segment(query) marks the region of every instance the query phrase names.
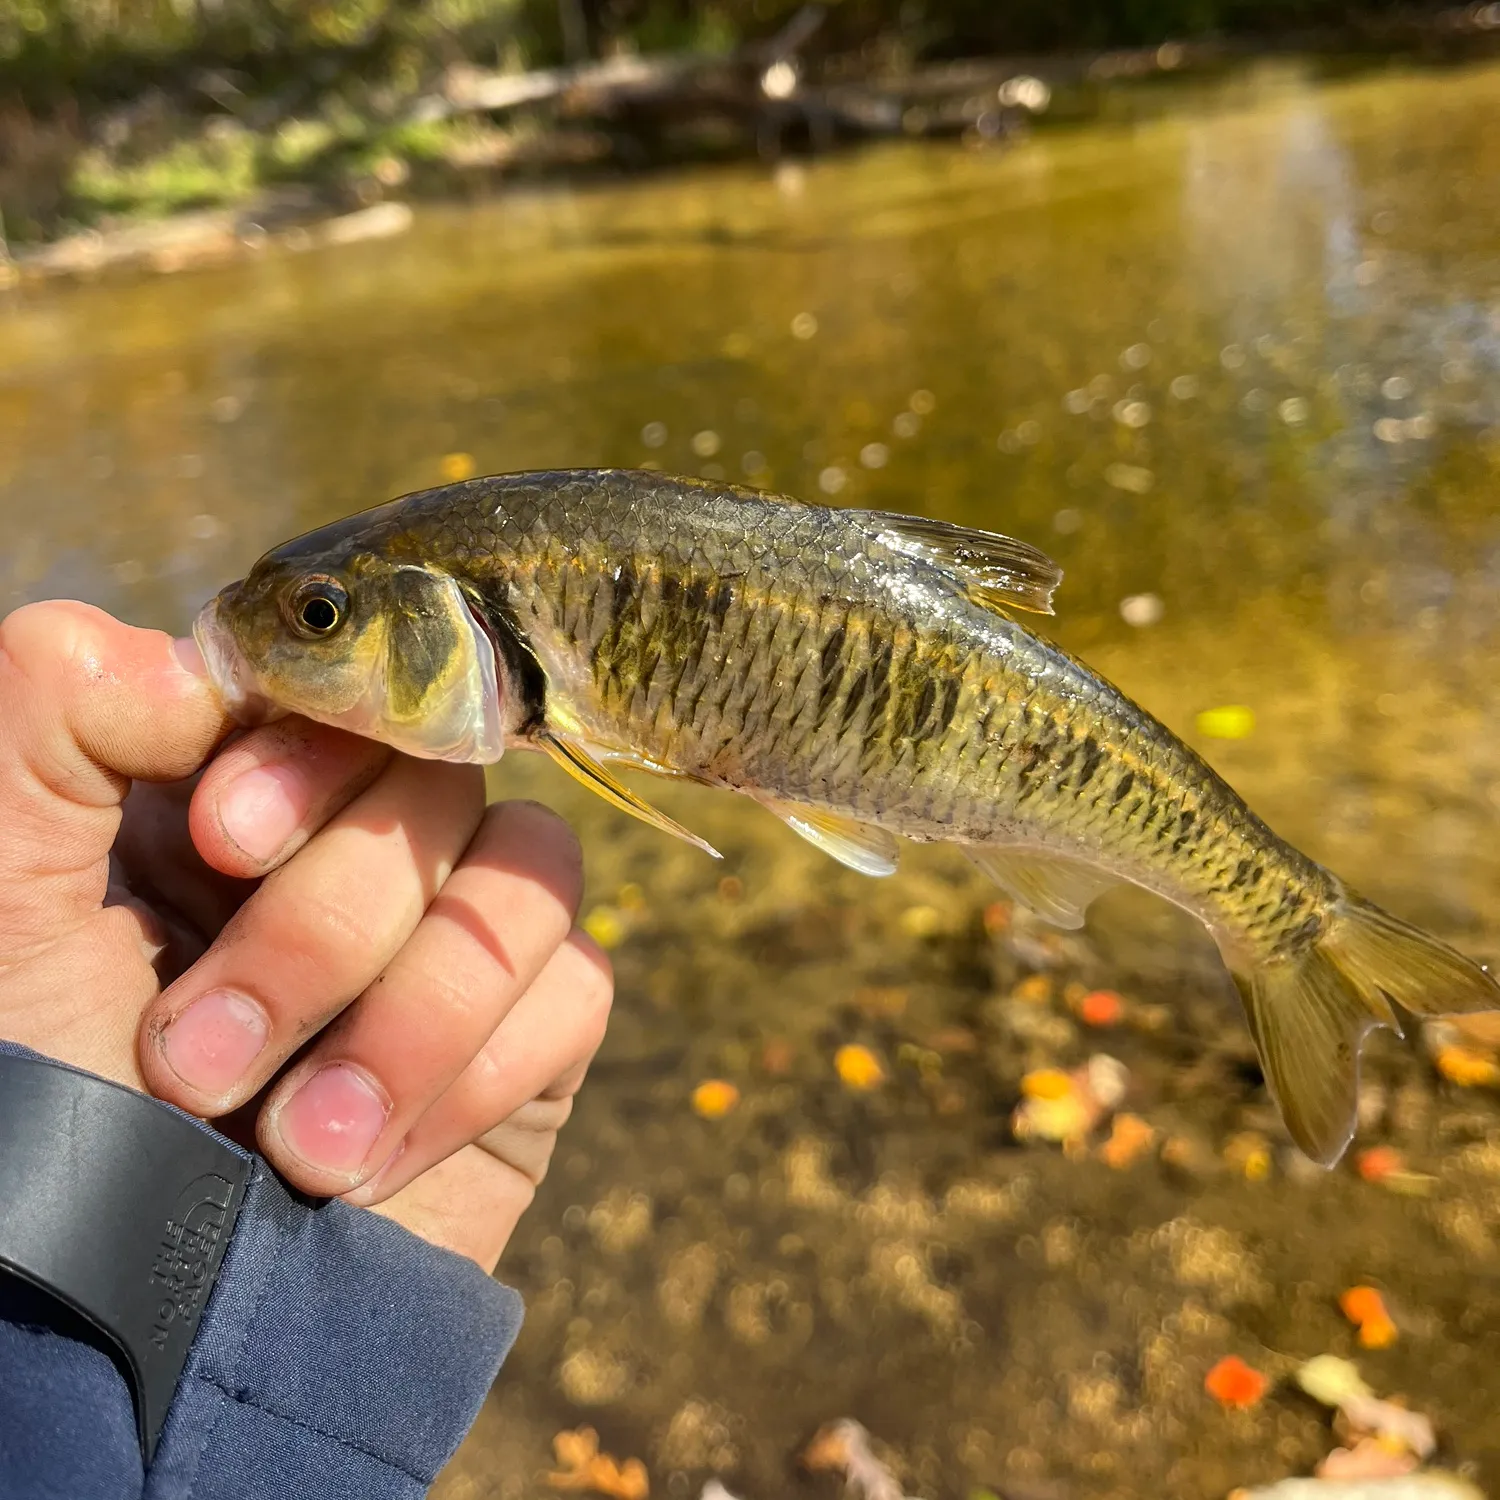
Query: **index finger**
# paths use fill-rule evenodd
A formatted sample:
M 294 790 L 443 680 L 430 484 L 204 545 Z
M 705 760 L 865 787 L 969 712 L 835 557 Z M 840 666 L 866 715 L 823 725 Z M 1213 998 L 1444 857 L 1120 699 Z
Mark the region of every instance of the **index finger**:
M 389 746 L 295 716 L 264 725 L 231 742 L 211 761 L 194 791 L 187 820 L 194 847 L 207 863 L 222 874 L 243 878 L 258 877 L 289 859 L 313 834 L 373 783 L 393 757 Z

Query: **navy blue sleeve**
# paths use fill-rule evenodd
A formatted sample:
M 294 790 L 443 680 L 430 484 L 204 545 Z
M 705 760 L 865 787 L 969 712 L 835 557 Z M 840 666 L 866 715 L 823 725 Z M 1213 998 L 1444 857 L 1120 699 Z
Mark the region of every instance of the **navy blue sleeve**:
M 97 1345 L 83 1322 L 19 1280 L 0 1272 L 0 1497 L 38 1500 L 137 1500 L 143 1487 L 143 1471 L 132 1404 L 124 1376 Z
M 316 1204 L 292 1196 L 258 1157 L 220 1275 L 207 1305 L 149 1473 L 143 1474 L 128 1385 L 111 1358 L 50 1302 L 0 1274 L 0 1496 L 68 1500 L 412 1500 L 424 1494 L 471 1424 L 521 1322 L 520 1298 L 461 1257 L 435 1248 L 377 1214 L 335 1201 Z

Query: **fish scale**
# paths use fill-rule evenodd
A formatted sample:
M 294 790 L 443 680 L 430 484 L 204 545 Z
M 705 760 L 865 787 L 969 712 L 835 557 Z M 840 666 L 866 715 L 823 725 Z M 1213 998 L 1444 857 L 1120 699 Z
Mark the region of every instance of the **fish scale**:
M 705 763 L 690 759 L 706 747 L 705 724 L 693 721 L 703 696 L 672 695 L 665 719 L 650 691 L 644 663 L 686 652 L 703 620 L 662 610 L 659 579 L 674 565 L 686 600 L 695 579 L 711 592 L 724 586 L 724 572 L 701 547 L 696 570 L 678 554 L 655 569 L 644 568 L 633 550 L 625 555 L 612 496 L 583 508 L 570 502 L 568 512 L 597 571 L 596 607 L 603 626 L 591 663 L 603 687 L 601 707 L 623 713 L 623 726 L 597 724 L 600 734 L 620 731 L 653 759 L 696 774 L 811 790 L 822 745 L 816 736 L 784 745 L 766 724 L 773 706 L 794 702 L 768 670 L 788 617 L 804 621 L 803 666 L 822 653 L 835 629 L 844 629 L 840 702 L 847 702 L 855 679 L 863 682 L 857 716 L 843 730 L 858 736 L 858 774 L 825 779 L 825 799 L 837 811 L 882 818 L 895 810 L 911 819 L 896 830 L 916 839 L 989 839 L 1013 830 L 1026 803 L 1039 799 L 1052 815 L 1045 831 L 1060 851 L 1073 851 L 1075 827 L 1129 877 L 1175 899 L 1203 897 L 1215 922 L 1234 922 L 1255 900 L 1268 875 L 1245 892 L 1216 891 L 1214 880 L 1191 880 L 1192 862 L 1180 859 L 1156 870 L 1153 856 L 1183 852 L 1163 835 L 1196 789 L 1202 798 L 1229 789 L 1186 747 L 1168 744 L 1169 755 L 1132 767 L 1143 792 L 1126 812 L 1149 806 L 1155 814 L 1134 838 L 1137 821 L 1079 796 L 1077 763 L 1084 737 L 1057 711 L 1063 691 L 1044 692 L 1050 676 L 1094 686 L 1064 654 L 1005 621 L 964 601 L 941 598 L 941 610 L 969 639 L 926 639 L 919 618 L 874 614 L 884 598 L 862 600 L 867 612 L 851 634 L 846 610 L 828 625 L 798 583 L 811 572 L 806 538 L 792 528 L 766 528 L 776 567 L 750 567 L 716 639 L 721 650 L 713 662 L 720 694 L 710 699 L 728 732 Z M 919 734 L 933 707 L 923 699 L 955 657 L 966 696 L 974 706 L 1019 690 L 1021 703 L 1052 731 L 1001 754 L 993 783 L 968 786 L 963 751 L 974 726 L 960 721 L 927 742 Z M 1113 716 L 1127 732 L 1141 713 L 1117 694 L 1107 704 L 1083 690 L 1076 708 L 1091 723 Z M 1269 832 L 1245 809 L 1242 820 L 1220 820 L 1219 837 L 1230 844 L 1263 847 Z M 1317 868 L 1288 849 L 1285 879 L 1312 884 Z M 829 511 L 814 544 L 837 556 L 837 511 Z M 625 504 L 645 531 L 653 522 L 651 498 L 632 494 Z M 537 535 L 530 505 L 514 516 L 521 536 Z M 519 587 L 543 591 L 551 576 L 539 567 Z M 524 568 L 525 552 L 501 546 L 488 555 L 513 557 Z M 828 565 L 831 578 L 848 584 L 851 571 Z M 1112 747 L 1097 750 L 1099 760 L 1119 764 Z M 877 619 L 887 629 L 876 646 L 870 638 Z M 729 566 L 748 561 L 730 551 Z
M 1011 617 L 1014 609 L 1048 612 L 1060 571 L 1026 543 L 914 517 L 821 507 L 706 481 L 629 471 L 568 471 L 479 478 L 391 502 L 278 547 L 204 609 L 195 629 L 211 671 L 231 705 L 301 712 L 426 756 L 493 761 L 505 745 L 543 750 L 613 804 L 707 848 L 615 778 L 610 763 L 632 764 L 751 795 L 833 856 L 871 875 L 895 869 L 897 836 L 959 845 L 1012 895 L 1051 920 L 1076 926 L 1099 889 L 1118 878 L 1167 896 L 1207 924 L 1237 980 L 1271 1089 L 1299 1146 L 1321 1162 L 1335 1161 L 1354 1131 L 1359 1046 L 1370 1028 L 1396 1025 L 1391 1000 L 1419 1015 L 1500 1008 L 1500 989 L 1478 965 L 1350 892 L 1335 876 L 1277 837 L 1193 750 L 1089 667 Z M 313 624 L 299 624 L 300 601 L 319 600 Z

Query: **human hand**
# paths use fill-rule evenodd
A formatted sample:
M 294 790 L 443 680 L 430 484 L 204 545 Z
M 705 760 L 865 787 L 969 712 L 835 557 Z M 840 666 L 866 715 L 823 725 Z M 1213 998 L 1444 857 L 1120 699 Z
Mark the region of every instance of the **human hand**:
M 486 806 L 478 768 L 415 761 L 334 729 L 291 718 L 253 729 L 213 753 L 231 727 L 189 644 L 124 625 L 85 604 L 29 605 L 0 622 L 0 1035 L 214 1119 L 248 1107 L 260 1150 L 293 1187 L 374 1208 L 491 1269 L 541 1177 L 606 1022 L 612 987 L 606 958 L 573 924 L 583 879 L 576 840 L 557 816 L 530 802 Z

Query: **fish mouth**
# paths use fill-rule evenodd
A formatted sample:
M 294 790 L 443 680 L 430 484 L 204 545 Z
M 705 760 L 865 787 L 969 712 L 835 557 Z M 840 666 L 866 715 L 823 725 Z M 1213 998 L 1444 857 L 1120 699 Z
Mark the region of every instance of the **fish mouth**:
M 220 604 L 235 584 L 217 595 L 204 606 L 193 623 L 192 634 L 205 663 L 211 682 L 230 716 L 242 725 L 253 726 L 284 716 L 285 711 L 274 705 L 256 685 L 253 673 L 231 632 L 220 617 Z

